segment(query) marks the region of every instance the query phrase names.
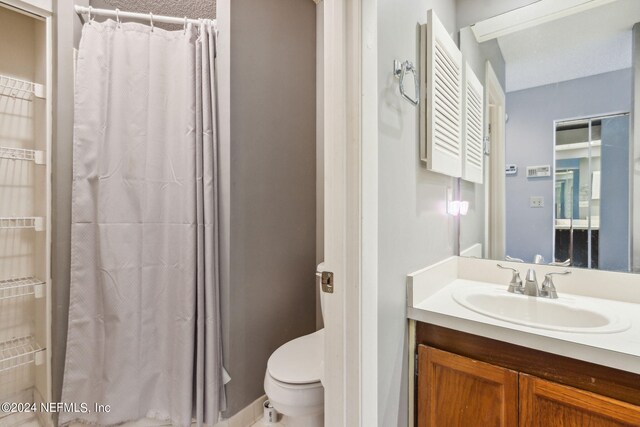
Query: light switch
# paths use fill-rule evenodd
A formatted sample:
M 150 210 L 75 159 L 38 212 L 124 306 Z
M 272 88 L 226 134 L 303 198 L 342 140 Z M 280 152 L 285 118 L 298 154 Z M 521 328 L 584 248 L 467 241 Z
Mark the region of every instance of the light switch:
M 544 197 L 540 196 L 531 196 L 530 199 L 530 207 L 533 208 L 540 208 L 544 207 Z

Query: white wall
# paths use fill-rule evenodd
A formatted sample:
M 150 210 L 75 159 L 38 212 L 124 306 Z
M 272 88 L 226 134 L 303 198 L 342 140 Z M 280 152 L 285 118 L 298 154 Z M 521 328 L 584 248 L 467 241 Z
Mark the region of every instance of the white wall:
M 445 213 L 446 189 L 454 187 L 454 179 L 427 171 L 419 159 L 419 130 L 418 109 L 401 98 L 398 91 L 398 82 L 392 75 L 392 64 L 394 59 L 411 61 L 415 64 L 419 63 L 419 24 L 426 23 L 427 10 L 433 8 L 450 33 L 457 32 L 454 0 L 378 0 L 377 14 L 378 136 L 378 336 L 378 426 L 407 426 L 408 380 L 407 361 L 406 275 L 416 270 L 453 254 L 456 238 L 454 220 Z

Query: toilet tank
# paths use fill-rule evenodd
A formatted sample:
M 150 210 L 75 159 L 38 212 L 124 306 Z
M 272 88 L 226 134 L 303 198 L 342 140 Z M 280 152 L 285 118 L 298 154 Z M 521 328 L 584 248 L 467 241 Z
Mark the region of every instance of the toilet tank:
M 319 295 L 321 307 L 322 317 L 324 323 L 324 310 L 325 310 L 324 306 L 325 300 L 325 294 L 322 290 L 321 280 L 321 276 L 322 272 L 326 271 L 324 262 L 319 264 L 318 264 L 316 272 L 316 283 L 319 288 Z

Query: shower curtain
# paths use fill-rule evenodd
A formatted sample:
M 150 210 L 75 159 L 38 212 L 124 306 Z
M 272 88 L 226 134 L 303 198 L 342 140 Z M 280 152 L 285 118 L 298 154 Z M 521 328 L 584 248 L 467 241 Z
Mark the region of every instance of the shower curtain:
M 219 301 L 217 152 L 215 76 L 215 30 L 208 21 L 173 32 L 134 23 L 116 23 L 110 20 L 103 23 L 91 22 L 84 25 L 76 69 L 72 210 L 71 281 L 68 334 L 62 401 L 86 404 L 89 411 L 61 412 L 60 425 L 75 421 L 103 425 L 113 425 L 146 417 L 170 421 L 175 426 L 191 426 L 192 416 L 199 425 L 214 425 L 225 404 L 223 384 Z M 109 405 L 109 411 L 95 411 L 95 405 Z

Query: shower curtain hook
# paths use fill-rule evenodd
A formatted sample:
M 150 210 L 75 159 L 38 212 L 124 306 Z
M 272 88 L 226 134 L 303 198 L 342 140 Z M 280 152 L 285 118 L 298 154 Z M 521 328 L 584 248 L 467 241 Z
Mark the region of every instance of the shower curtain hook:
M 91 23 L 92 19 L 92 6 L 89 6 L 88 9 L 88 22 Z
M 149 12 L 150 17 L 150 21 L 151 31 L 154 31 L 154 25 L 152 12 Z
M 188 20 L 186 15 L 184 18 L 184 34 L 186 34 L 187 26 L 187 22 Z
M 117 26 L 120 27 L 121 23 L 119 15 L 119 10 L 117 7 L 115 11 L 116 12 L 116 16 Z

